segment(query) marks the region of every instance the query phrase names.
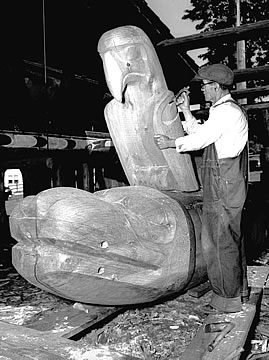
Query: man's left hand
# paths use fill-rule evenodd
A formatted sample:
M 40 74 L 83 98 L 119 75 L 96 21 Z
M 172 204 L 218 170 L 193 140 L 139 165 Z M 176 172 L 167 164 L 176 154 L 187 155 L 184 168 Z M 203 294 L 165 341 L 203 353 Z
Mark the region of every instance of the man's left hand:
M 154 141 L 155 143 L 161 150 L 174 147 L 175 149 L 175 144 L 174 142 L 175 140 L 168 137 L 168 136 L 160 134 L 156 134 L 155 136 L 154 134 Z

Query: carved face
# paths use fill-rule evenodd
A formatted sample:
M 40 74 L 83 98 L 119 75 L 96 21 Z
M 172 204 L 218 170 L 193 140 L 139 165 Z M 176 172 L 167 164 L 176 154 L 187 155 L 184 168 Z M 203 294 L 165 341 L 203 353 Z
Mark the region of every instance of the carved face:
M 127 85 L 131 83 L 137 83 L 139 87 L 143 86 L 144 89 L 147 86 L 151 88 L 151 91 L 156 92 L 158 88 L 167 89 L 161 66 L 154 48 L 145 33 L 140 29 L 133 26 L 128 26 L 115 29 L 107 32 L 99 39 L 98 49 L 103 61 L 104 68 L 107 84 L 111 92 L 115 99 L 121 102 L 123 99 L 123 94 Z

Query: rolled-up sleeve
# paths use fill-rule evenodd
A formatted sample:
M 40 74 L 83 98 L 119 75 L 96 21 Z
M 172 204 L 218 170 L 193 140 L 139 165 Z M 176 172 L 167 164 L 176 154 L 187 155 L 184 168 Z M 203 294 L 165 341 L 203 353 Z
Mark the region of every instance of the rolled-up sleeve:
M 198 123 L 196 118 L 194 117 L 191 118 L 187 120 L 182 122 L 183 128 L 186 133 L 189 134 L 193 133 L 197 131 L 201 125 L 201 124 Z
M 201 125 L 196 122 L 196 125 L 192 124 L 188 121 L 190 124 L 189 130 L 191 130 L 190 134 L 183 137 L 177 138 L 175 141 L 176 151 L 181 152 L 185 152 L 190 151 L 199 150 L 209 145 L 218 140 L 221 136 L 223 131 L 223 127 L 221 122 L 216 119 L 215 116 L 211 116 L 205 123 Z

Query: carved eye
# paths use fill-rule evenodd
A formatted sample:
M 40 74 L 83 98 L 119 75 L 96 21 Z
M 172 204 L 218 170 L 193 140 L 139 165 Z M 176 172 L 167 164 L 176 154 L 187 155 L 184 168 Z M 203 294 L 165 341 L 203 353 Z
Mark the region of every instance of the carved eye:
M 128 61 L 126 65 L 128 66 L 126 67 L 128 67 L 132 66 L 131 65 Z
M 136 46 L 129 46 L 126 50 L 126 55 L 125 55 L 127 60 L 135 61 L 139 61 L 137 60 L 141 59 L 141 54 L 140 49 Z

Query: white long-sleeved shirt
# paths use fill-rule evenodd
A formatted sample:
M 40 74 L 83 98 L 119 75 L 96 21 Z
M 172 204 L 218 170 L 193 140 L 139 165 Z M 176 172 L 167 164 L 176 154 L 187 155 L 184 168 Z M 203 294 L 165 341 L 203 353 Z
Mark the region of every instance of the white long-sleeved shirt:
M 219 159 L 224 158 L 228 158 L 238 156 L 243 149 L 248 139 L 248 125 L 247 120 L 244 114 L 238 106 L 232 102 L 228 102 L 222 105 L 221 104 L 232 98 L 230 94 L 227 94 L 220 99 L 210 108 L 208 120 L 203 124 L 198 123 L 194 116 L 183 122 L 183 126 L 188 135 L 175 139 L 176 150 L 179 152 L 183 152 L 197 150 L 204 148 L 210 144 L 215 143 L 217 153 Z

